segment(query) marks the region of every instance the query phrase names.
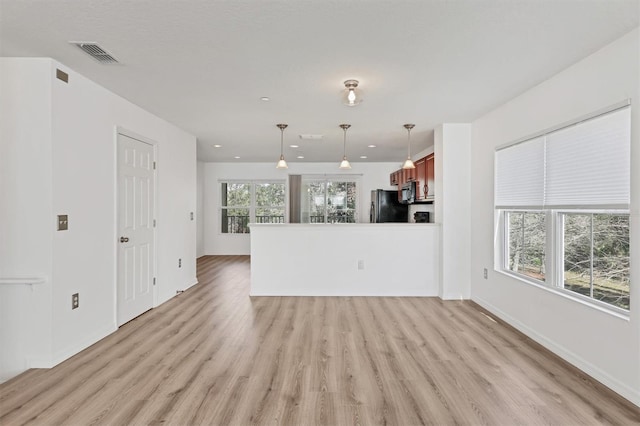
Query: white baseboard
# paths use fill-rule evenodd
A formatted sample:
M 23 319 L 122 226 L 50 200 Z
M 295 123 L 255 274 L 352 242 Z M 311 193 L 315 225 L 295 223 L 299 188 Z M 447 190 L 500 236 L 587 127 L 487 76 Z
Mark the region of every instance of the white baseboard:
M 472 301 L 478 304 L 521 332 L 563 359 L 581 370 L 593 378 L 636 405 L 640 407 L 640 389 L 634 389 L 628 385 L 613 377 L 598 367 L 590 363 L 577 354 L 568 350 L 563 346 L 541 334 L 489 303 L 479 298 L 473 298 Z
M 199 283 L 197 279 L 198 278 L 194 278 L 194 279 L 193 283 L 187 286 L 184 290 L 186 290 L 194 286 Z
M 448 300 L 446 301 L 453 300 L 469 300 L 469 298 L 467 296 L 466 298 L 464 297 L 460 294 L 445 294 L 441 296 L 438 296 L 443 300 Z
M 117 325 L 114 323 L 109 325 L 106 325 L 80 341 L 56 353 L 51 357 L 41 356 L 26 357 L 26 368 L 51 368 L 55 366 L 78 353 L 114 332 L 118 329 Z M 188 285 L 185 290 L 192 287 L 198 283 L 198 279 L 194 279 L 192 284 Z M 157 306 L 171 299 L 172 297 L 162 302 Z
M 109 325 L 106 325 L 80 341 L 75 343 L 68 347 L 55 353 L 51 358 L 41 357 L 31 357 L 27 358 L 27 365 L 31 368 L 51 368 L 55 366 L 78 353 L 102 339 L 106 337 L 117 330 L 117 324 L 113 323 Z

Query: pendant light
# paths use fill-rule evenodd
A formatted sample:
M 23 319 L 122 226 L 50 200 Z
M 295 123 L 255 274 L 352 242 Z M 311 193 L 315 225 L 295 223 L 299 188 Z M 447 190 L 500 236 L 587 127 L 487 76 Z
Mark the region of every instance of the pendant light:
M 415 165 L 411 159 L 411 142 L 410 137 L 411 131 L 415 126 L 415 124 L 404 124 L 404 127 L 407 129 L 408 133 L 408 154 L 407 159 L 403 164 L 402 169 L 415 169 Z
M 361 94 L 356 93 L 356 89 L 359 83 L 358 80 L 351 79 L 345 81 L 344 84 L 346 89 L 345 96 L 343 100 L 343 103 L 348 106 L 357 106 L 362 102 L 362 98 Z
M 342 169 L 351 169 L 351 166 L 346 156 L 346 136 L 347 130 L 352 126 L 349 124 L 340 124 L 339 126 L 343 129 L 344 133 L 343 152 L 343 158 L 340 164 L 339 168 Z
M 278 169 L 287 169 L 288 167 L 283 154 L 283 136 L 284 130 L 289 126 L 286 124 L 279 124 L 275 125 L 281 130 L 281 155 L 276 167 Z

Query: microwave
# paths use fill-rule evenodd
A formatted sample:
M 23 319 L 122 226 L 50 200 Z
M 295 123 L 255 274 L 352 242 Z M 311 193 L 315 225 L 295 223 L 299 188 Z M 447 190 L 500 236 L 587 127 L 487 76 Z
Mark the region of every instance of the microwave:
M 409 181 L 402 184 L 401 189 L 401 195 L 399 201 L 404 204 L 411 204 L 415 202 L 416 196 L 416 181 Z

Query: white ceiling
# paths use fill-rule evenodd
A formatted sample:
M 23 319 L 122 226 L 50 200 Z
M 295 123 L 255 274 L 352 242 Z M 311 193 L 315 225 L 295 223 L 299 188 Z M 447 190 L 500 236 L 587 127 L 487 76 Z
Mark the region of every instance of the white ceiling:
M 288 161 L 340 161 L 342 154 L 342 123 L 350 123 L 346 152 L 351 161 L 402 161 L 406 156 L 406 132 L 402 125 L 408 122 L 417 124 L 411 135 L 414 153 L 432 144 L 434 126 L 443 122 L 469 122 L 542 81 L 638 26 L 640 13 L 640 0 L 521 0 L 425 1 L 247 0 L 243 1 L 153 0 L 0 0 L 0 56 L 50 56 L 138 105 L 198 136 L 198 158 L 205 161 L 277 161 L 281 134 L 275 123 L 288 123 L 284 144 L 299 144 L 300 148 L 284 148 Z M 120 61 L 121 65 L 101 65 L 68 41 L 96 41 Z M 344 81 L 359 79 L 365 102 L 352 108 L 340 104 Z M 323 141 L 299 140 L 301 133 L 324 134 Z M 271 102 L 260 101 L 261 96 L 271 97 Z

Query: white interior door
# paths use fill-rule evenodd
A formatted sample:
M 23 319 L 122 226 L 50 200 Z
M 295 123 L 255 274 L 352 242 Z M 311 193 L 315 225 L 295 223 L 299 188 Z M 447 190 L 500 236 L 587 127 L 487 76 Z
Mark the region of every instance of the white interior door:
M 153 307 L 153 285 L 155 265 L 154 242 L 154 196 L 155 192 L 154 149 L 153 145 L 118 133 L 118 237 L 117 309 L 118 327 Z

